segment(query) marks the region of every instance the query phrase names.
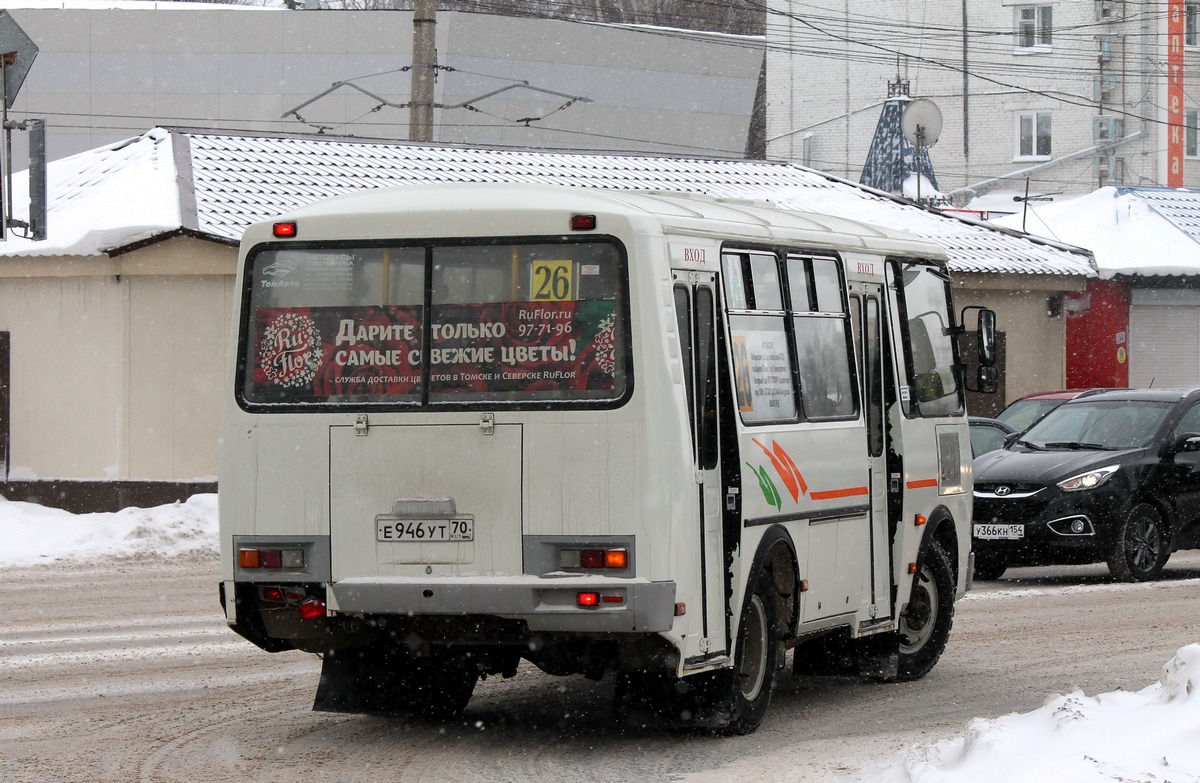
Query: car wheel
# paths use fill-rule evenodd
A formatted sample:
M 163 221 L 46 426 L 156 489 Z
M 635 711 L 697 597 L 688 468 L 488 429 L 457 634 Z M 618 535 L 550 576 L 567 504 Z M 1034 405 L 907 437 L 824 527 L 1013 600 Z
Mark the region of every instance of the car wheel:
M 1170 555 L 1170 533 L 1161 513 L 1153 506 L 1147 503 L 1140 503 L 1133 508 L 1118 527 L 1107 558 L 1107 563 L 1111 573 L 1117 580 L 1128 582 L 1152 581 L 1160 578 L 1162 570 Z
M 1004 574 L 1008 567 L 1007 559 L 1000 553 L 990 553 L 976 552 L 974 562 L 974 579 L 985 581 L 997 580 Z
M 899 652 L 897 680 L 918 680 L 931 670 L 945 649 L 953 621 L 955 588 L 953 571 L 948 557 L 939 543 L 931 541 L 922 558 L 922 564 L 915 577 L 908 605 L 900 617 L 899 632 Z

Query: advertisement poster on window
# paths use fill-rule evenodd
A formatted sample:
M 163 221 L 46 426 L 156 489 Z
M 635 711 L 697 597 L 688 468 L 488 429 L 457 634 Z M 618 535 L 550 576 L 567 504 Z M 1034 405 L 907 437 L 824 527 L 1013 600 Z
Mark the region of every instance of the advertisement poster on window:
M 518 302 L 442 305 L 434 307 L 429 368 L 432 393 L 441 395 L 549 391 L 616 391 L 616 308 L 613 300 L 581 300 L 556 302 Z
M 785 336 L 782 331 L 737 329 L 732 339 L 736 386 L 739 406 L 744 421 L 765 421 L 794 418 L 796 414 L 791 368 Z
M 547 391 L 617 391 L 616 308 L 612 299 L 557 302 L 460 304 L 435 306 L 426 358 L 421 306 L 324 307 L 260 308 L 255 315 L 251 396 L 258 400 L 285 399 L 290 402 L 318 402 L 340 397 L 413 398 L 421 393 L 426 371 L 431 395 L 460 395 Z
M 253 393 L 270 397 L 284 396 L 293 401 L 314 401 L 336 396 L 375 395 L 389 397 L 409 395 L 420 388 L 420 356 L 422 341 L 422 308 L 418 306 L 376 306 L 366 307 L 259 308 L 256 312 Z

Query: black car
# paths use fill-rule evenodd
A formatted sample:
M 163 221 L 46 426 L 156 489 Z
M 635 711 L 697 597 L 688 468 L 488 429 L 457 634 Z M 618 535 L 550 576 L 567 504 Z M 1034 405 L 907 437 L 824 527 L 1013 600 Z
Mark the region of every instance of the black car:
M 1077 398 L 1055 408 L 1005 448 L 984 454 L 975 460 L 973 535 L 976 579 L 996 579 L 1010 566 L 1106 562 L 1113 576 L 1122 581 L 1156 580 L 1173 550 L 1200 548 L 1200 388 L 1185 390 L 1119 390 Z

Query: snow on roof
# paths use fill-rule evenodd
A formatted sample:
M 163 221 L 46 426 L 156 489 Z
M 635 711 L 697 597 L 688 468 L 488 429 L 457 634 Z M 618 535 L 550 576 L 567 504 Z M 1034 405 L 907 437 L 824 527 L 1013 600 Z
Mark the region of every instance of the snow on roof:
M 1200 274 L 1200 190 L 1157 187 L 1108 186 L 1082 197 L 1045 204 L 1029 204 L 1027 214 L 1017 213 L 991 222 L 1018 229 L 1023 223 L 1029 233 L 1092 250 L 1101 277 L 1110 278 L 1119 275 L 1155 276 Z
M 447 182 L 529 182 L 626 190 L 643 189 L 700 192 L 715 196 L 766 200 L 784 208 L 836 216 L 916 235 L 945 246 L 952 271 L 1095 277 L 1091 255 L 1076 248 L 1030 239 L 1017 232 L 941 214 L 889 195 L 801 167 L 763 161 L 581 153 L 410 144 L 405 142 L 155 128 L 135 138 L 49 163 L 48 239 L 37 242 L 14 238 L 0 247 L 0 256 L 104 255 L 154 236 L 186 231 L 216 241 L 236 243 L 247 226 L 323 198 L 364 189 L 407 184 Z M 26 177 L 14 177 L 14 213 L 26 209 Z

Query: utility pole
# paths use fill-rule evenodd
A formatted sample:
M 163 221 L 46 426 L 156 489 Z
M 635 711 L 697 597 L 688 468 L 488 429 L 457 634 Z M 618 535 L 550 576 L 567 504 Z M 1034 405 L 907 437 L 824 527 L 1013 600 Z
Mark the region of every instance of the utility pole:
M 414 6 L 411 81 L 410 124 L 410 141 L 423 142 L 433 142 L 433 114 L 437 63 L 436 42 L 436 0 L 415 0 Z

